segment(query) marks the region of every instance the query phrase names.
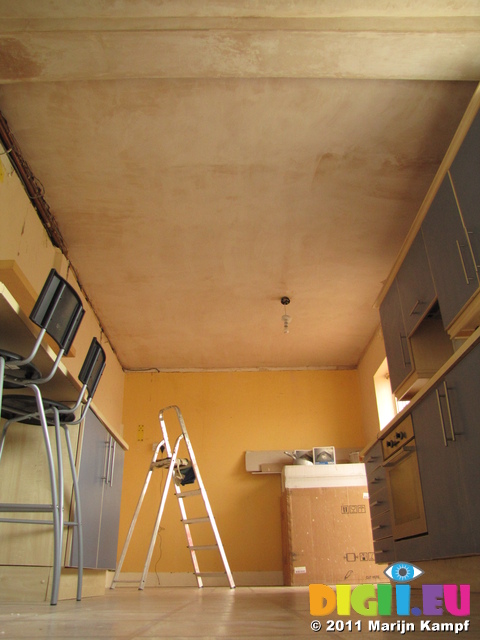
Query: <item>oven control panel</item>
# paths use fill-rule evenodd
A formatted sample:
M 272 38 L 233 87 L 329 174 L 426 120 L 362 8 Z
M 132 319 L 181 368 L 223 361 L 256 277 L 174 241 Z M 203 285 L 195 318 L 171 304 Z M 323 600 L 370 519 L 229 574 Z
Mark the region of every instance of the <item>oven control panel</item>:
M 410 414 L 405 419 L 394 427 L 382 440 L 383 459 L 385 460 L 393 454 L 414 437 L 413 423 Z

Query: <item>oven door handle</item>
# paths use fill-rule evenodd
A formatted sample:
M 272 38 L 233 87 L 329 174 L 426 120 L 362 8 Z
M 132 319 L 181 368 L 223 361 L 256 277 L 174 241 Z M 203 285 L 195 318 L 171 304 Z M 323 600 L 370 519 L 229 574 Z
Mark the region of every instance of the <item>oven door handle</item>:
M 391 458 L 384 462 L 383 467 L 388 468 L 395 466 L 399 462 L 407 457 L 416 451 L 416 447 L 414 443 L 410 443 L 403 446 L 401 450 L 400 450 Z

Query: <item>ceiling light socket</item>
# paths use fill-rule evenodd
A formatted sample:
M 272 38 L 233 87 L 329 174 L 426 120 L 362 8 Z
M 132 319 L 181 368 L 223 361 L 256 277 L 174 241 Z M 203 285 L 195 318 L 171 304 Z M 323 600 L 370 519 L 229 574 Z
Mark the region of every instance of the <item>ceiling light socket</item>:
M 284 332 L 285 334 L 289 333 L 289 325 L 292 319 L 290 315 L 286 314 L 286 311 L 285 313 L 282 317 L 283 324 L 284 328 Z M 286 310 L 285 307 L 290 303 L 290 299 L 286 296 L 285 296 L 281 298 L 281 302 L 284 307 L 285 312 Z

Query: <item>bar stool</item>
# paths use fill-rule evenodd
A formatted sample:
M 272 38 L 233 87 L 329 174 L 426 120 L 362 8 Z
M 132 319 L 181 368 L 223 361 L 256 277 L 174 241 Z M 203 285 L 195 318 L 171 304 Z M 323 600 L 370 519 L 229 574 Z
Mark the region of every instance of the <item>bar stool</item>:
M 0 504 L 0 512 L 29 513 L 51 512 L 54 535 L 54 576 L 60 573 L 62 527 L 55 469 L 45 410 L 39 387 L 53 378 L 63 356 L 70 349 L 84 315 L 84 311 L 79 295 L 68 282 L 52 268 L 29 317 L 32 323 L 41 328 L 31 352 L 27 355 L 16 353 L 6 350 L 0 350 L 0 415 L 8 420 L 4 426 L 0 443 L 0 459 L 2 454 L 5 437 L 8 426 L 9 414 L 4 412 L 4 389 L 13 389 L 30 388 L 33 392 L 32 400 L 41 425 L 47 460 L 50 488 L 52 500 L 50 505 Z M 58 355 L 47 373 L 42 373 L 33 362 L 46 335 L 50 336 L 59 347 Z M 46 523 L 40 520 L 0 518 L 0 522 Z M 60 457 L 57 446 L 57 464 Z

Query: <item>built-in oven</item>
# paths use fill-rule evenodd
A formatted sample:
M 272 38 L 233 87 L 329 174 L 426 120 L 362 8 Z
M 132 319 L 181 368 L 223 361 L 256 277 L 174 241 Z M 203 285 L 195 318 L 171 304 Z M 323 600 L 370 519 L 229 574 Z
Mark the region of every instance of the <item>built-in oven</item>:
M 416 451 L 412 419 L 409 415 L 390 432 L 382 441 L 383 457 L 391 508 L 392 531 L 394 540 L 399 540 L 420 535 L 427 533 L 427 527 L 421 483 Z

